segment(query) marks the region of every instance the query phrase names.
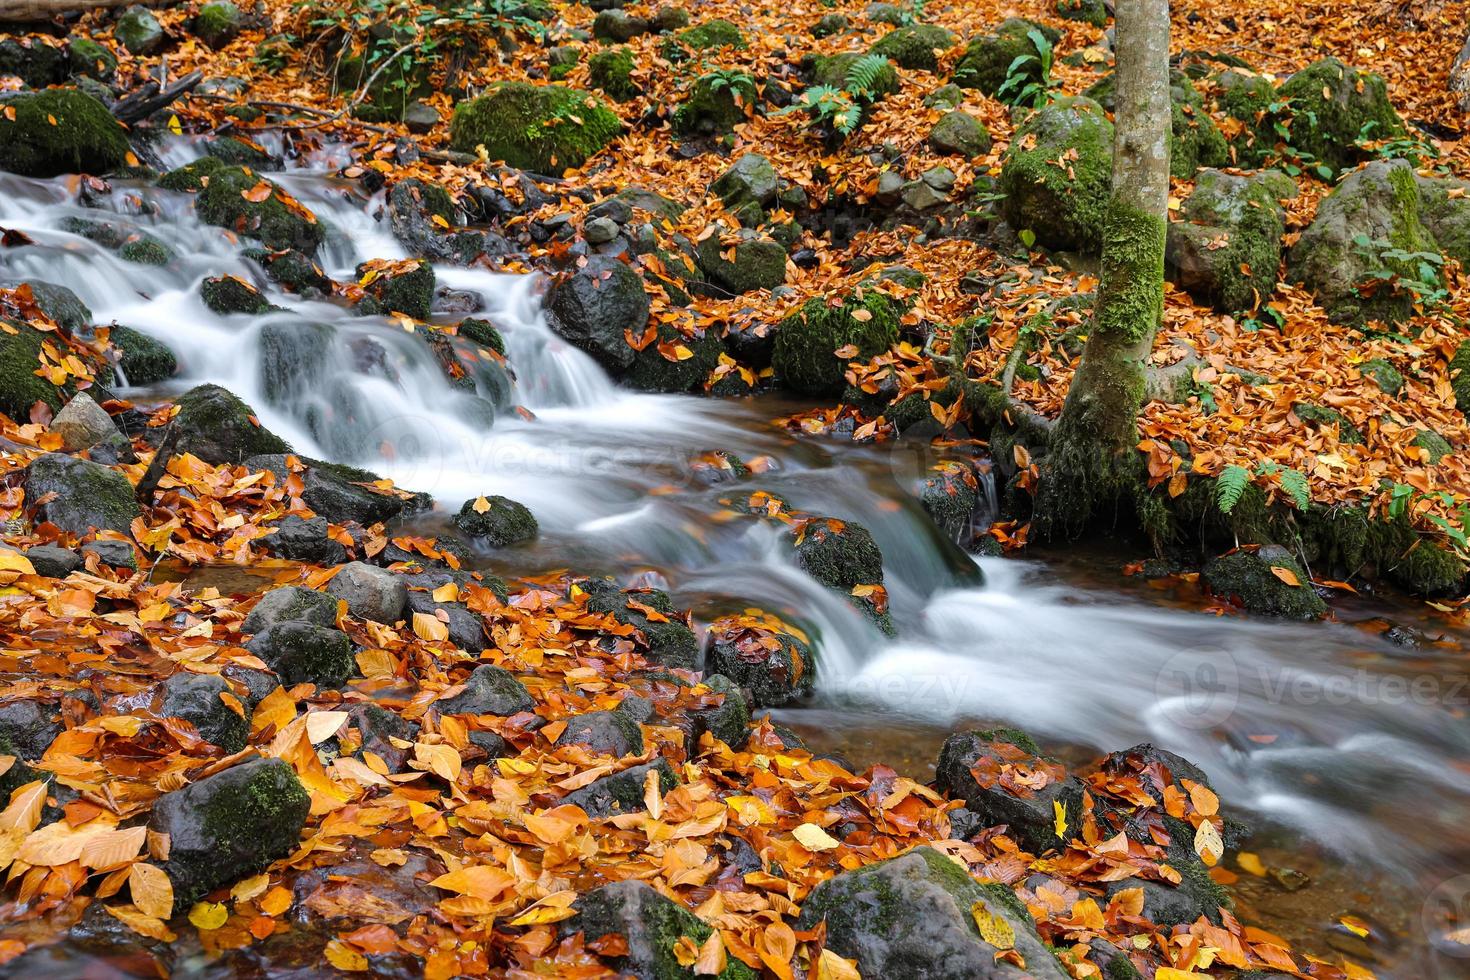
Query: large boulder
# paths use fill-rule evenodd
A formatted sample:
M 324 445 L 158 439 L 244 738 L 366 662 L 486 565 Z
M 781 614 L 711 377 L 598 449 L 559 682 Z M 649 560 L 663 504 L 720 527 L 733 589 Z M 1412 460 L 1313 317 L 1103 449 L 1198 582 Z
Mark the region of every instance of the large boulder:
M 1000 24 L 994 34 L 978 38 L 970 42 L 963 57 L 956 65 L 952 80 L 961 87 L 978 89 L 988 95 L 995 95 L 1004 84 L 1018 58 L 1032 56 L 1037 59 L 1017 66 L 1014 71 L 1027 82 L 1041 81 L 1040 53 L 1031 36 L 1032 31 L 1039 33 L 1050 46 L 1061 40 L 1061 32 L 1049 26 L 1019 18 L 1009 18 Z
M 51 421 L 50 430 L 62 438 L 62 448 L 69 452 L 79 452 L 111 439 L 117 439 L 121 435 L 111 417 L 88 393 L 79 391 Z
M 265 869 L 271 862 L 290 853 L 297 845 L 310 808 L 310 797 L 287 762 L 275 758 L 251 760 L 161 796 L 154 805 L 148 828 L 169 840 L 168 858 L 162 866 L 173 884 L 175 913 L 184 910 L 214 888 Z
M 1057 762 L 1042 755 L 1037 745 L 1024 733 L 1010 729 L 958 732 L 944 742 L 936 769 L 936 785 L 950 796 L 965 800 L 966 808 L 979 816 L 986 826 L 1006 825 L 1008 834 L 1037 855 L 1062 846 L 1080 831 L 1082 825 L 1084 785 Z M 1057 819 L 1058 808 L 1065 817 L 1065 823 Z
M 365 527 L 385 522 L 422 506 L 426 500 L 420 495 L 407 499 L 369 487 L 379 478 L 370 472 L 341 464 L 298 458 L 302 487 L 301 500 L 317 515 L 334 524 L 356 523 Z M 243 465 L 252 470 L 271 470 L 280 483 L 293 475 L 285 454 L 278 451 L 246 458 Z
M 1352 167 L 1367 154 L 1358 144 L 1360 140 L 1380 140 L 1403 134 L 1404 129 L 1402 121 L 1390 102 L 1385 81 L 1376 74 L 1359 72 L 1333 56 L 1312 63 L 1286 80 L 1277 90 L 1277 100 L 1287 104 L 1290 115 L 1288 143 L 1297 151 L 1308 154 L 1336 170 Z
M 648 322 L 650 301 L 643 279 L 627 264 L 611 257 L 591 256 L 584 264 L 553 284 L 546 297 L 549 323 L 558 334 L 591 355 L 610 372 L 622 373 L 632 366 L 636 352 L 628 343 L 627 336 L 640 337 Z
M 1416 298 L 1411 290 L 1397 288 L 1386 279 L 1397 275 L 1414 281 L 1422 278 L 1419 259 L 1405 257 L 1420 253 L 1438 253 L 1438 245 L 1421 220 L 1420 193 L 1412 166 L 1404 160 L 1374 162 L 1348 176 L 1319 206 L 1315 218 L 1288 253 L 1287 271 L 1291 279 L 1308 285 L 1333 321 L 1360 324 L 1373 318 L 1394 324 L 1412 316 Z
M 933 24 L 916 23 L 898 27 L 880 39 L 870 48 L 869 53 L 886 57 L 901 68 L 934 72 L 939 69 L 939 53 L 953 47 L 956 38 L 948 30 Z
M 1029 913 L 1007 886 L 997 883 L 980 885 L 959 863 L 926 845 L 900 856 L 841 874 L 816 886 L 803 905 L 797 928 L 810 930 L 825 922 L 828 948 L 848 959 L 855 959 L 861 976 L 898 980 L 1064 980 L 1069 975 L 1038 935 Z M 998 957 L 1011 949 L 1020 955 L 1024 967 Z
M 120 355 L 118 365 L 127 385 L 150 385 L 170 378 L 177 370 L 177 360 L 172 350 L 164 344 L 132 328 L 120 324 L 110 327 L 110 340 L 114 350 Z
M 1201 580 L 1209 591 L 1225 599 L 1235 601 L 1250 612 L 1286 619 L 1319 620 L 1326 614 L 1326 604 L 1312 587 L 1308 575 L 1288 549 L 1275 545 L 1268 545 L 1252 551 L 1243 550 L 1210 559 L 1202 569 Z
M 244 16 L 236 5 L 228 0 L 212 0 L 200 7 L 196 16 L 190 21 L 189 28 L 191 32 L 210 48 L 217 50 L 226 46 L 238 37 L 245 27 Z
M 1255 309 L 1274 293 L 1282 255 L 1282 237 L 1285 232 L 1285 211 L 1279 201 L 1296 195 L 1296 184 L 1282 172 L 1271 170 L 1247 177 L 1207 169 L 1197 174 L 1196 187 L 1181 213 L 1185 220 L 1169 224 L 1165 262 L 1172 282 L 1225 312 L 1237 312 Z
M 1029 116 L 1017 132 L 1005 156 L 998 187 L 1005 197 L 1002 207 L 1006 218 L 1017 231 L 1031 231 L 1042 246 L 1093 253 L 1100 252 L 1106 216 L 1111 200 L 1113 127 L 1098 102 L 1082 97 L 1061 97 Z M 1070 160 L 1066 168 L 1056 165 L 1063 158 Z
M 1432 235 L 1445 256 L 1457 259 L 1463 264 L 1470 264 L 1470 181 L 1446 178 L 1428 177 L 1416 174 L 1420 195 L 1420 218 L 1425 227 Z
M 401 262 L 380 263 L 375 261 L 359 265 L 356 271 L 359 283 L 368 295 L 357 305 L 357 312 L 362 315 L 398 313 L 422 320 L 429 316 L 435 295 L 436 277 L 432 265 L 427 261 L 406 260 Z
M 717 231 L 695 244 L 695 259 L 707 283 L 727 294 L 741 294 L 756 290 L 770 290 L 782 285 L 786 278 L 787 255 L 785 247 L 770 237 L 752 229 L 726 229 L 722 223 L 717 223 Z
M 38 404 L 53 412 L 60 411 L 71 395 L 74 386 L 67 384 L 58 386 L 34 373 L 39 368 L 43 344 L 51 339 L 50 333 L 37 330 L 23 322 L 5 320 L 5 329 L 0 329 L 0 411 L 21 423 L 29 421 L 32 408 Z
M 49 453 L 36 458 L 26 471 L 25 488 L 27 501 L 34 503 L 44 500 L 36 509 L 36 521 L 51 523 L 65 531 L 81 535 L 104 530 L 130 534 L 131 522 L 141 515 L 134 488 L 126 476 L 99 463 L 56 453 Z
M 453 199 L 442 187 L 411 178 L 395 182 L 389 193 L 387 210 L 393 235 L 413 254 L 436 261 L 467 265 L 485 251 L 489 240 L 484 232 L 460 229 L 460 212 Z
M 341 567 L 326 586 L 328 594 L 347 603 L 349 612 L 355 617 L 390 625 L 403 618 L 407 600 L 407 587 L 400 577 L 386 570 L 357 560 Z
M 220 166 L 208 174 L 208 183 L 197 193 L 196 211 L 202 221 L 259 241 L 272 250 L 296 250 L 312 256 L 325 238 L 325 229 L 315 216 L 277 185 L 245 167 Z
M 797 393 L 816 396 L 830 396 L 843 391 L 848 361 L 864 361 L 886 351 L 898 338 L 902 309 L 892 298 L 870 287 L 860 287 L 835 306 L 822 297 L 813 298 L 777 325 L 772 360 L 778 381 Z
M 585 92 L 559 86 L 504 81 L 487 94 L 457 105 L 451 124 L 451 149 L 474 153 L 482 145 L 489 156 L 519 169 L 557 176 L 581 166 L 622 131 L 621 122 L 594 96 Z
M 42 89 L 64 81 L 68 66 L 67 54 L 61 48 L 38 36 L 11 36 L 0 37 L 0 76 L 17 76 L 27 88 Z
M 74 89 L 51 89 L 46 91 L 12 93 L 0 99 L 0 169 L 32 177 L 53 177 L 67 173 L 83 172 L 104 173 L 124 165 L 130 153 L 126 132 L 103 104 L 91 96 Z
M 572 907 L 579 913 L 560 927 L 565 935 L 583 934 L 587 942 L 615 936 L 622 940 L 623 954 L 610 958 L 615 970 L 624 975 L 672 980 L 695 977 L 692 969 L 681 964 L 676 948 L 682 940 L 692 941 L 694 948 L 701 947 L 714 930 L 685 908 L 660 894 L 643 881 L 627 880 L 602 886 L 579 897 Z M 755 980 L 757 974 L 735 957 L 729 955 L 725 969 L 715 975 L 721 980 Z
M 175 449 L 179 453 L 190 453 L 212 464 L 237 464 L 251 457 L 263 454 L 282 454 L 290 451 L 289 445 L 258 423 L 251 408 L 227 390 L 211 383 L 195 387 L 177 399 L 178 411 L 173 423 L 179 434 Z

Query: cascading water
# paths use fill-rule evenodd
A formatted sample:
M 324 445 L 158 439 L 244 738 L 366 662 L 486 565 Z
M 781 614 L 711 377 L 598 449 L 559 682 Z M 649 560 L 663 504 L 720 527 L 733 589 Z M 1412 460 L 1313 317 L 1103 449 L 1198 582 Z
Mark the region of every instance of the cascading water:
M 636 393 L 617 387 L 592 360 L 550 331 L 540 314 L 537 279 L 449 267 L 436 269 L 441 284 L 474 294 L 506 339 L 514 393 L 483 379 L 473 395 L 449 386 L 424 340 L 390 319 L 354 317 L 337 305 L 271 292 L 280 310 L 258 317 L 216 315 L 198 297 L 205 275 L 255 276 L 231 235 L 194 220 L 187 196 L 120 185 L 96 204 L 165 242 L 178 257 L 164 268 L 136 265 L 61 227 L 68 217 L 93 216 L 67 185 L 0 176 L 0 225 L 25 232 L 38 244 L 0 256 L 6 278 L 40 278 L 74 289 L 102 322 L 124 323 L 169 345 L 181 367 L 165 391 L 127 390 L 144 402 L 209 380 L 236 392 L 301 453 L 371 468 L 452 508 L 479 494 L 502 493 L 531 506 L 544 530 L 535 546 L 490 559 L 509 572 L 564 567 L 651 577 L 703 613 L 756 604 L 798 618 L 821 636 L 821 703 L 781 717 L 843 727 L 904 722 L 934 731 L 961 721 L 1004 720 L 1052 740 L 1114 750 L 1149 738 L 1202 764 L 1227 800 L 1315 835 L 1353 859 L 1426 874 L 1464 842 L 1463 809 L 1470 778 L 1456 762 L 1470 756 L 1470 735 L 1445 711 L 1452 699 L 1354 695 L 1347 684 L 1377 689 L 1404 673 L 1445 667 L 1423 657 L 1408 664 L 1401 649 L 1345 625 L 1298 627 L 1177 611 L 1064 582 L 1046 567 L 1005 561 L 984 562 L 985 586 L 969 585 L 975 563 L 937 535 L 910 492 L 931 462 L 922 449 L 798 441 L 768 423 L 787 406 L 768 400 L 729 402 Z M 706 486 L 690 473 L 689 459 L 714 449 L 768 462 L 751 486 L 779 493 L 800 509 L 862 522 L 881 546 L 901 640 L 887 641 L 850 608 L 790 565 L 769 527 L 715 520 L 732 485 Z M 294 171 L 280 181 L 334 230 L 321 258 L 332 275 L 349 278 L 362 259 L 404 257 L 402 248 L 372 215 L 376 207 L 322 172 Z M 182 143 L 164 151 L 174 164 L 189 156 Z

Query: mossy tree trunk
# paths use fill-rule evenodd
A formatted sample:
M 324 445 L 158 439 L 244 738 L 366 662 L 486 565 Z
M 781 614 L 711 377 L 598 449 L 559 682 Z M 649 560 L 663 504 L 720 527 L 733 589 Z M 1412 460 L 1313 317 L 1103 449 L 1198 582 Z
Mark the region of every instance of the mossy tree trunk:
M 1114 504 L 1140 484 L 1141 466 L 1136 450 L 1137 416 L 1144 399 L 1150 352 L 1162 317 L 1164 260 L 1170 163 L 1169 0 L 1118 0 L 1116 7 L 1116 111 L 1111 199 L 1104 225 L 1101 276 L 1090 333 L 1051 442 L 1036 511 L 1037 531 L 1046 537 L 1075 533 L 1101 508 Z

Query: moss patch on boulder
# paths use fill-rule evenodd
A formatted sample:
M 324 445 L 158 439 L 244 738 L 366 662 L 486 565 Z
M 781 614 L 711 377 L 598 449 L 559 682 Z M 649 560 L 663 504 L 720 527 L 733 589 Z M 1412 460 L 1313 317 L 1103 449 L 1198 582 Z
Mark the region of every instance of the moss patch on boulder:
M 124 165 L 130 153 L 125 130 L 102 104 L 91 96 L 74 89 L 53 89 L 45 91 L 16 93 L 0 98 L 0 105 L 5 111 L 0 114 L 0 169 L 27 176 L 46 178 L 74 172 L 103 173 Z
M 821 297 L 812 299 L 778 325 L 772 360 L 777 376 L 786 387 L 803 394 L 819 396 L 836 394 L 844 388 L 846 366 L 849 360 L 871 358 L 889 348 L 898 338 L 901 306 L 887 295 L 872 289 L 865 289 L 851 294 L 835 307 Z M 849 347 L 856 348 L 850 355 L 842 356 L 836 352 Z
M 1333 56 L 1317 61 L 1291 76 L 1277 90 L 1277 99 L 1290 101 L 1289 144 L 1338 170 L 1353 166 L 1367 155 L 1358 145 L 1359 139 L 1378 140 L 1402 134 L 1404 130 L 1402 121 L 1389 100 L 1386 83 L 1376 74 L 1359 72 Z
M 558 176 L 570 169 L 579 167 L 623 131 L 618 117 L 589 93 L 560 86 L 507 82 L 496 86 L 490 93 L 456 106 L 451 125 L 451 148 L 468 153 L 483 145 L 489 156 L 521 169 Z
M 956 66 L 952 81 L 963 88 L 976 88 L 988 95 L 995 95 L 1005 82 L 1017 57 L 1037 56 L 1038 60 L 1023 64 L 1015 70 L 1028 81 L 1041 81 L 1041 71 L 1038 52 L 1029 32 L 1036 31 L 1052 46 L 1061 40 L 1061 32 L 1049 26 L 1020 18 L 1009 18 L 1000 24 L 994 34 L 976 39 L 970 42 L 963 57 Z
M 1104 224 L 1111 197 L 1113 127 L 1098 102 L 1082 97 L 1061 97 L 1031 115 L 1018 130 L 1006 154 L 997 189 L 1006 196 L 1002 206 L 1007 219 L 1016 231 L 1031 230 L 1039 243 L 1047 247 L 1097 253 L 1101 248 Z M 1075 151 L 1070 175 L 1054 162 Z
M 196 197 L 196 210 L 202 221 L 259 241 L 273 250 L 296 249 L 305 254 L 313 254 L 325 238 L 324 228 L 316 219 L 276 185 L 245 167 L 222 166 L 208 173 L 208 181 Z
M 870 54 L 884 56 L 902 68 L 935 72 L 939 66 L 938 53 L 947 50 L 955 44 L 955 36 L 940 26 L 928 24 L 914 24 L 897 28 L 878 40 L 869 50 Z

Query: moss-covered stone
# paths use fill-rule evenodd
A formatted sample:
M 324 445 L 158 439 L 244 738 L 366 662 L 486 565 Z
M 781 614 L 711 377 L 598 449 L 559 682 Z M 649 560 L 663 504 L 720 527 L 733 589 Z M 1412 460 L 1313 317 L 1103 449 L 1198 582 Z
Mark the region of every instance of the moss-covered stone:
M 1086 23 L 1096 27 L 1105 27 L 1109 18 L 1108 10 L 1104 0 L 1057 0 L 1055 7 L 1057 14 L 1065 19 Z
M 1455 399 L 1456 406 L 1465 416 L 1470 417 L 1470 341 L 1464 341 L 1458 348 L 1448 364 L 1447 373 Z
M 258 289 L 238 277 L 226 275 L 206 278 L 200 284 L 200 295 L 207 308 L 220 315 L 231 315 L 235 314 L 258 315 L 271 309 L 271 304 Z
M 1003 212 L 1014 229 L 1033 231 L 1038 242 L 1046 247 L 1095 253 L 1100 250 L 1111 193 L 1113 127 L 1096 101 L 1080 97 L 1061 97 L 1031 115 L 1016 133 L 1004 160 L 998 188 L 1005 196 Z M 1076 151 L 1067 171 L 1055 165 L 1055 161 Z
M 686 392 L 699 387 L 716 367 L 723 349 L 718 337 L 710 330 L 696 336 L 686 336 L 670 324 L 660 322 L 656 341 L 637 353 L 625 380 L 631 386 L 645 391 L 666 392 Z M 660 347 L 672 354 L 672 358 L 666 356 Z
M 584 894 L 573 904 L 578 914 L 562 925 L 564 935 L 582 933 L 589 942 L 613 935 L 625 941 L 625 953 L 609 960 L 618 973 L 657 980 L 695 980 L 693 967 L 681 965 L 676 949 L 682 942 L 692 942 L 697 949 L 714 931 L 686 909 L 660 894 L 643 881 L 627 880 L 606 885 Z M 755 980 L 757 974 L 737 958 L 730 956 L 724 969 L 714 975 L 721 980 Z
M 505 717 L 535 710 L 536 703 L 522 683 L 504 668 L 489 664 L 483 664 L 474 668 L 464 682 L 464 689 L 452 696 L 436 702 L 435 706 L 442 715 L 490 715 Z
M 1169 224 L 1165 264 L 1171 280 L 1201 299 L 1228 313 L 1253 310 L 1274 293 L 1281 262 L 1286 213 L 1279 200 L 1295 196 L 1295 183 L 1280 171 L 1266 171 L 1248 178 L 1215 170 L 1203 170 L 1196 177 L 1196 188 L 1182 211 L 1183 221 Z
M 648 659 L 666 667 L 693 669 L 698 653 L 698 642 L 667 594 L 658 590 L 619 591 L 615 583 L 605 580 L 590 580 L 576 587 L 587 595 L 586 609 L 592 613 L 609 615 L 619 622 L 636 628 L 646 640 Z M 661 619 L 653 619 L 637 606 L 646 606 L 658 613 Z
M 875 102 L 899 91 L 900 83 L 892 61 L 881 67 L 866 88 L 859 93 L 851 76 L 853 66 L 869 56 L 858 52 L 848 52 L 832 56 L 818 56 L 810 60 L 808 74 L 814 85 L 826 86 L 850 92 L 864 104 Z
M 196 192 L 202 189 L 208 176 L 225 166 L 224 162 L 212 156 L 205 156 L 164 174 L 157 181 L 158 186 L 166 190 L 186 192 Z
M 306 254 L 313 254 L 325 238 L 324 228 L 317 220 L 276 185 L 247 168 L 222 166 L 208 174 L 208 181 L 196 198 L 196 213 L 205 223 L 228 229 L 277 250 L 296 249 Z M 262 184 L 269 193 L 259 202 L 251 198 L 259 195 Z
M 815 689 L 817 661 L 805 635 L 779 628 L 774 624 L 753 624 L 748 614 L 742 617 L 728 617 L 710 624 L 705 661 L 706 671 L 728 677 L 751 692 L 752 702 L 756 707 L 778 707 L 809 697 Z
M 787 257 L 786 249 L 773 239 L 745 231 L 737 232 L 739 240 L 732 245 L 725 242 L 721 233 L 711 234 L 695 246 L 697 263 L 707 281 L 730 293 L 739 294 L 761 289 L 773 289 L 785 282 Z
M 68 65 L 72 73 L 105 81 L 114 75 L 118 64 L 116 56 L 106 47 L 88 37 L 75 37 L 68 42 L 67 49 Z
M 42 346 L 49 338 L 49 334 L 36 330 L 23 321 L 1 321 L 16 333 L 0 329 L 0 411 L 21 423 L 29 421 L 32 406 L 39 402 L 57 413 L 69 399 L 72 387 L 68 385 L 59 387 L 33 372 L 39 369 Z
M 539 531 L 538 523 L 530 510 L 518 502 L 502 496 L 493 495 L 465 501 L 453 520 L 456 527 L 472 537 L 483 540 L 495 547 L 505 547 L 533 540 Z
M 5 111 L 0 114 L 0 169 L 32 177 L 53 177 L 64 173 L 83 172 L 104 173 L 123 165 L 130 153 L 125 130 L 102 104 L 94 98 L 75 89 L 52 89 L 47 91 L 14 93 L 0 98 L 0 105 Z
M 972 159 L 990 152 L 992 141 L 989 131 L 979 119 L 963 110 L 956 109 L 945 113 L 931 130 L 928 140 L 929 144 L 940 153 L 953 153 Z
M 437 278 L 430 262 L 421 261 L 405 271 L 372 272 L 366 265 L 357 267 L 357 276 L 368 295 L 358 306 L 359 313 L 367 315 L 396 312 L 421 320 L 430 316 Z
M 1036 743 L 1023 731 L 1000 729 L 957 732 L 944 741 L 936 766 L 936 785 L 952 797 L 964 800 L 968 809 L 980 817 L 985 826 L 1006 824 L 1008 835 L 1037 854 L 1065 846 L 1067 840 L 1079 833 L 1083 815 L 1084 785 L 1074 777 L 1066 774 L 1059 763 L 1042 755 Z M 992 779 L 981 779 L 976 772 L 993 771 L 1008 765 L 1022 765 L 1049 771 L 1051 779 L 1034 793 L 1018 793 Z M 1058 835 L 1056 814 L 1059 808 L 1065 818 L 1065 835 Z
M 210 463 L 238 463 L 248 458 L 260 455 L 289 453 L 291 449 L 287 443 L 255 421 L 253 410 L 236 396 L 217 385 L 205 384 L 192 389 L 177 399 L 178 411 L 173 423 L 181 432 L 175 451 L 182 453 L 188 452 Z
M 1412 442 L 1413 446 L 1424 451 L 1427 457 L 1427 462 L 1431 465 L 1437 465 L 1443 457 L 1453 452 L 1453 446 L 1437 432 L 1430 430 L 1419 430 Z
M 515 167 L 539 173 L 557 175 L 581 166 L 622 131 L 620 120 L 591 94 L 559 86 L 506 82 L 495 87 L 490 93 L 456 106 L 451 126 L 451 148 L 468 153 L 483 145 L 488 154 Z
M 190 23 L 190 31 L 210 48 L 217 50 L 226 46 L 238 37 L 244 28 L 244 18 L 238 7 L 229 0 L 212 0 L 200 7 L 199 11 Z
M 114 349 L 120 352 L 119 366 L 130 385 L 144 385 L 153 384 L 171 377 L 177 369 L 177 362 L 174 354 L 167 346 L 127 326 L 117 325 L 110 328 L 110 341 Z
M 268 665 L 287 687 L 301 683 L 310 683 L 322 688 L 338 688 L 357 671 L 350 640 L 341 630 L 300 622 L 284 621 L 271 626 L 254 635 L 245 648 Z
M 48 500 L 36 508 L 36 521 L 52 523 L 63 530 L 80 535 L 106 530 L 130 535 L 132 521 L 141 515 L 132 484 L 123 473 L 96 462 L 58 453 L 47 453 L 34 460 L 25 472 L 26 498 L 30 501 Z
M 252 60 L 263 69 L 272 72 L 280 72 L 289 65 L 295 51 L 295 43 L 289 35 L 277 34 L 265 37 L 257 44 Z
M 1365 441 L 1360 430 L 1340 412 L 1328 406 L 1305 402 L 1295 402 L 1292 407 L 1293 412 L 1301 421 L 1317 427 L 1336 430 L 1339 441 L 1345 444 L 1362 445 Z
M 726 71 L 701 75 L 695 79 L 686 96 L 670 118 L 674 132 L 684 136 L 715 135 L 732 132 L 735 126 L 745 121 L 748 109 L 758 104 L 754 78 L 744 73 L 732 75 Z
M 869 49 L 869 53 L 886 57 L 901 68 L 934 72 L 938 70 L 939 62 L 938 53 L 948 50 L 955 42 L 955 36 L 940 26 L 928 24 L 913 24 L 896 28 L 880 39 Z
M 1366 377 L 1370 379 L 1385 393 L 1392 396 L 1396 395 L 1402 390 L 1404 383 L 1404 378 L 1401 372 L 1388 360 L 1381 358 L 1376 358 L 1363 362 L 1359 367 L 1360 372 Z
M 811 30 L 812 37 L 819 39 L 836 35 L 846 31 L 849 26 L 849 20 L 845 14 L 837 13 L 829 13 L 820 18 Z
M 681 32 L 676 37 L 677 43 L 695 53 L 726 48 L 745 49 L 747 44 L 739 28 L 728 20 L 720 19 L 713 19 Z
M 561 804 L 578 806 L 594 820 L 626 813 L 640 812 L 646 809 L 645 788 L 648 773 L 655 773 L 662 792 L 669 793 L 679 785 L 677 774 L 666 759 L 658 758 L 652 762 L 624 770 L 601 778 L 582 788 L 573 791 L 561 799 Z
M 368 57 L 358 54 L 349 55 L 337 62 L 334 76 L 337 89 L 343 93 L 362 92 L 365 98 L 353 107 L 353 116 L 368 122 L 395 122 L 404 120 L 410 108 L 415 102 L 432 94 L 431 74 L 432 62 L 427 59 L 399 59 L 386 66 L 379 60 L 380 52 L 371 52 Z
M 883 631 L 892 634 L 893 626 L 886 609 L 871 595 L 856 595 L 853 590 L 861 586 L 881 585 L 883 581 L 882 554 L 870 532 L 861 524 L 824 517 L 811 517 L 800 522 L 791 530 L 789 538 L 796 565 L 818 582 L 845 596 Z
M 250 730 L 249 722 L 221 699 L 220 695 L 229 692 L 228 684 L 219 675 L 203 675 L 180 672 L 170 677 L 164 686 L 160 714 L 164 717 L 181 719 L 192 724 L 200 737 L 228 754 L 239 752 L 245 746 Z
M 1309 577 L 1290 552 L 1278 546 L 1267 545 L 1253 551 L 1244 550 L 1210 559 L 1201 571 L 1201 580 L 1214 595 L 1238 601 L 1242 607 L 1253 613 L 1295 620 L 1318 620 L 1326 614 L 1326 605 L 1311 586 Z
M 162 796 L 154 804 L 148 827 L 170 840 L 169 859 L 161 865 L 173 884 L 175 913 L 181 912 L 214 888 L 261 870 L 296 847 L 310 807 L 310 798 L 287 762 L 274 758 L 248 761 Z
M 998 27 L 993 35 L 978 38 L 970 42 L 963 57 L 956 66 L 952 81 L 964 88 L 976 88 L 988 95 L 995 95 L 1005 82 L 1016 58 L 1033 55 L 1037 59 L 1019 66 L 1015 71 L 1027 81 L 1041 82 L 1041 69 L 1037 48 L 1029 34 L 1033 31 L 1039 32 L 1052 46 L 1061 40 L 1061 33 L 1052 27 L 1020 18 L 1008 18 Z
M 40 36 L 0 36 L 0 76 L 17 76 L 27 88 L 41 89 L 62 82 L 68 69 L 67 53 L 47 39 Z
M 457 328 L 457 335 L 470 341 L 482 347 L 490 349 L 503 356 L 506 352 L 504 340 L 496 327 L 488 320 L 471 318 L 461 321 Z
M 1333 56 L 1317 61 L 1291 76 L 1278 89 L 1277 98 L 1289 101 L 1291 146 L 1336 169 L 1351 167 L 1365 156 L 1358 144 L 1359 139 L 1379 140 L 1403 134 L 1403 123 L 1389 100 L 1386 84 L 1380 76 L 1372 73 L 1360 73 Z
M 898 339 L 901 306 L 888 296 L 872 288 L 851 293 L 836 307 L 820 297 L 808 301 L 802 308 L 781 322 L 777 328 L 772 363 L 782 384 L 799 393 L 819 396 L 839 393 L 845 382 L 846 365 L 850 359 L 865 360 L 885 351 Z M 839 356 L 837 350 L 854 347 L 853 354 Z
M 588 66 L 591 84 L 612 98 L 622 101 L 638 95 L 639 87 L 631 78 L 634 62 L 631 50 L 625 47 L 618 47 L 596 53 L 589 59 Z

